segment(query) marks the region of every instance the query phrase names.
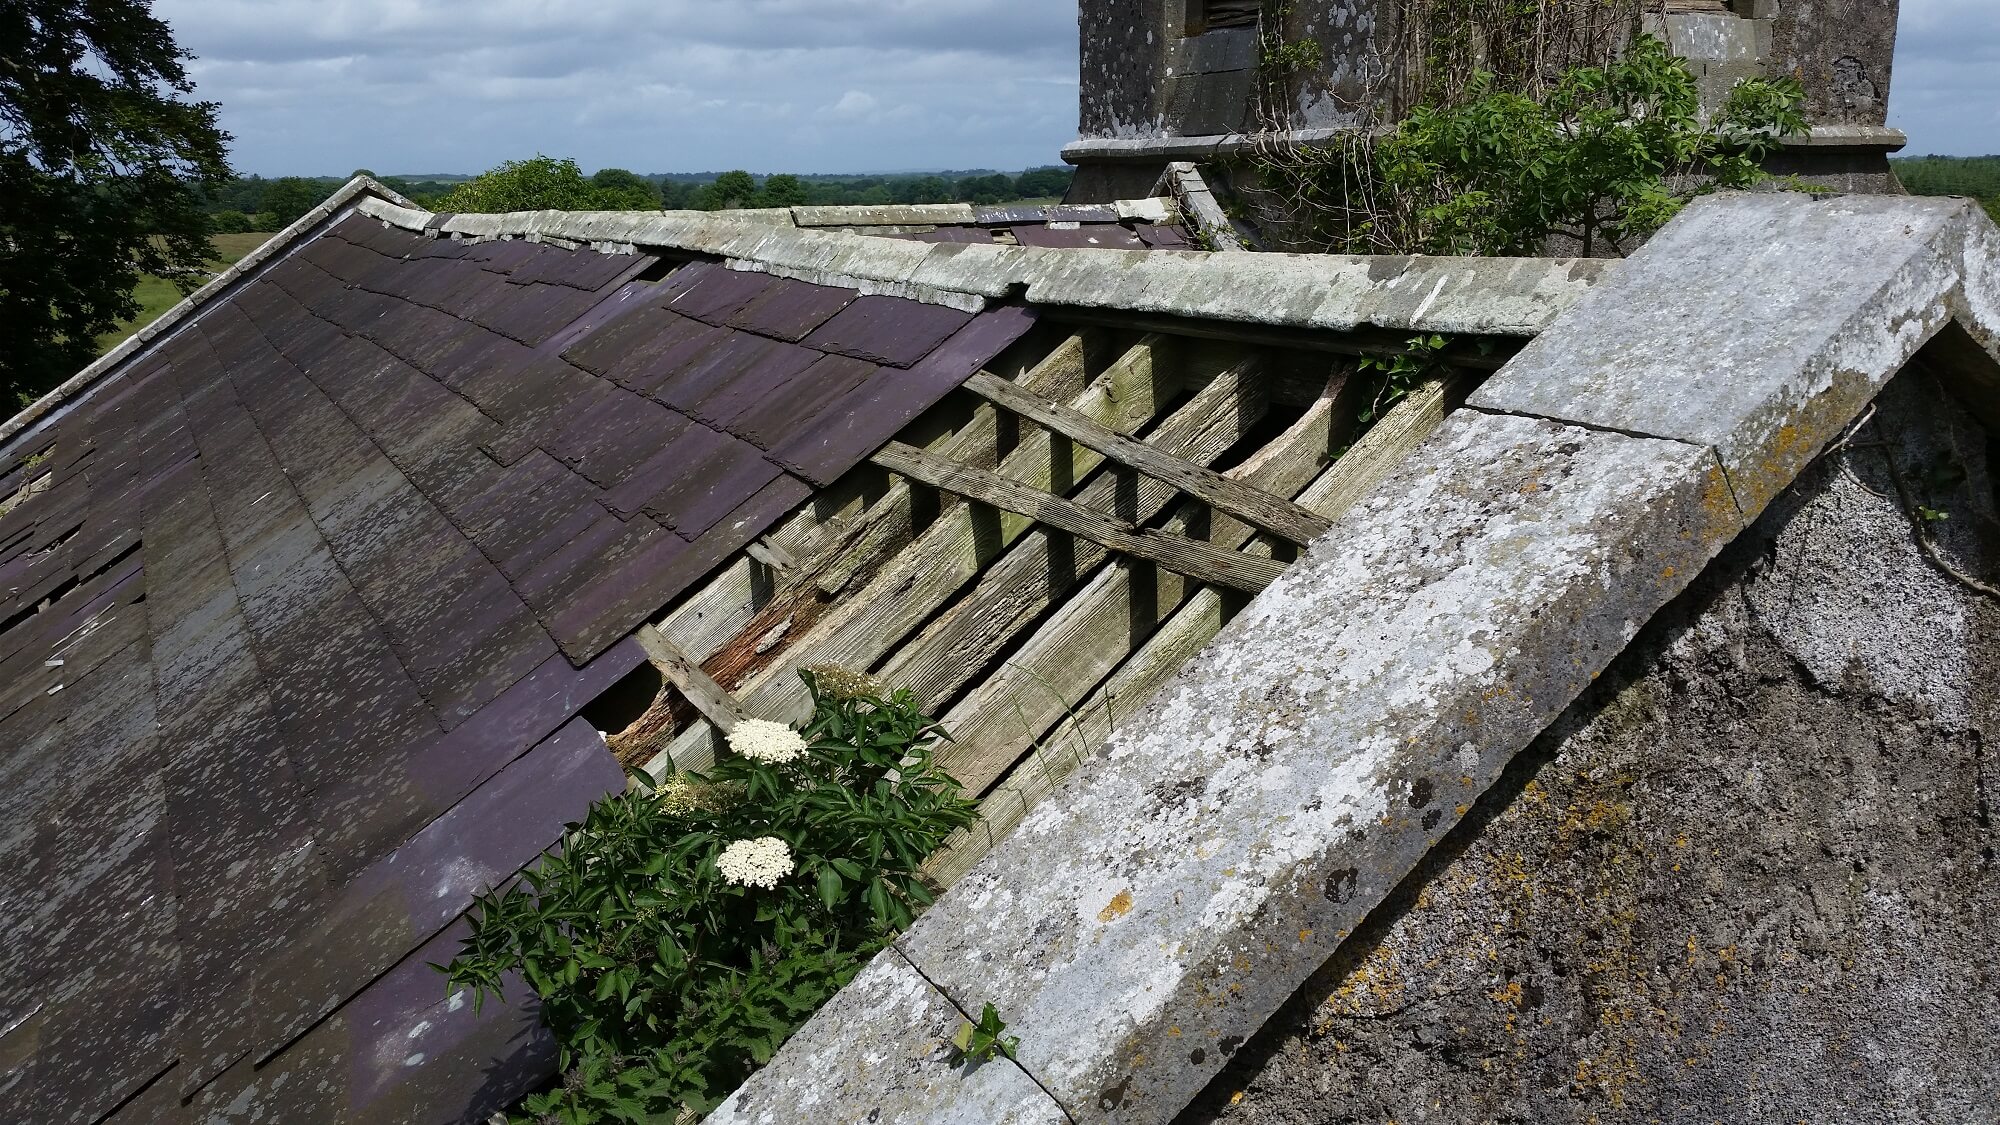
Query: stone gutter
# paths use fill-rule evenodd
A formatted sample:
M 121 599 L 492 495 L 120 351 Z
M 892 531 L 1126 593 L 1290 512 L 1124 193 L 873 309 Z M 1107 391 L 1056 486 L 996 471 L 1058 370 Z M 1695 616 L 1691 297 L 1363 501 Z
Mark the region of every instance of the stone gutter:
M 413 207 L 411 200 L 369 177 L 357 175 L 328 198 L 160 316 L 56 388 L 39 398 L 0 426 L 0 453 L 17 434 L 90 389 L 157 339 L 170 334 L 207 304 L 276 258 L 359 199 L 374 199 L 393 205 Z
M 521 238 L 656 248 L 723 258 L 738 268 L 955 305 L 1021 297 L 1036 305 L 1176 316 L 1339 332 L 1370 326 L 1398 331 L 1523 336 L 1539 332 L 1620 263 L 1592 259 L 1388 257 L 1107 250 L 925 243 L 731 218 L 734 213 L 672 212 L 541 212 L 441 215 L 366 199 L 357 210 L 402 228 L 472 239 Z
M 1866 405 L 1925 342 L 1954 322 L 1975 340 L 1978 365 L 2000 363 L 2000 230 L 1965 200 L 1734 194 L 1700 200 L 1529 345 L 1115 734 L 1107 745 L 708 1119 L 711 1125 L 795 1122 L 1169 1122 L 1472 806 L 1503 769 Z M 1020 1038 L 1018 1060 L 953 1067 L 944 1041 L 958 1021 L 991 1002 Z

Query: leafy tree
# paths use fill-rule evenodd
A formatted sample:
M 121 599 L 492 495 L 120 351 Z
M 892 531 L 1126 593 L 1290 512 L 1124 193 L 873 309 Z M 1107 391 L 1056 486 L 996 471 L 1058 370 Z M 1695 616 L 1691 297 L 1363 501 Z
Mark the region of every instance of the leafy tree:
M 190 292 L 205 276 L 210 222 L 202 210 L 207 191 L 228 179 L 227 134 L 217 128 L 215 103 L 194 101 L 184 52 L 144 0 L 8 0 L 0 5 L 0 248 L 0 394 L 26 401 L 58 384 L 93 358 L 96 337 L 140 311 L 132 291 L 143 273 L 166 277 Z
M 297 220 L 325 199 L 329 193 L 314 181 L 298 177 L 284 177 L 270 183 L 264 192 L 263 207 L 275 216 L 277 227 L 282 228 Z
M 596 190 L 593 208 L 605 210 L 658 210 L 662 205 L 660 191 L 652 182 L 628 170 L 616 168 L 598 170 L 591 178 L 591 184 Z
M 999 174 L 977 177 L 968 177 L 959 181 L 955 190 L 957 201 L 985 205 L 996 204 L 1015 197 L 1015 186 L 1013 178 Z
M 1048 167 L 1025 171 L 1014 181 L 1015 198 L 1034 198 L 1061 197 L 1067 193 L 1075 171 L 1067 167 Z
M 804 183 L 798 176 L 789 174 L 778 174 L 767 177 L 762 189 L 763 206 L 776 207 L 789 207 L 805 205 L 809 200 L 809 193 Z
M 459 213 L 498 213 L 529 210 L 595 210 L 598 190 L 583 174 L 575 161 L 538 155 L 531 159 L 507 162 L 457 186 L 436 205 L 440 211 Z
M 213 213 L 210 217 L 210 228 L 213 233 L 222 234 L 246 233 L 252 231 L 251 217 L 240 211 L 231 209 L 226 209 Z
M 899 204 L 930 204 L 952 202 L 953 190 L 952 185 L 940 176 L 932 175 L 900 181 L 892 190 L 894 201 Z
M 692 206 L 699 210 L 711 211 L 741 208 L 751 206 L 757 194 L 757 185 L 753 176 L 745 170 L 732 170 L 721 174 L 710 184 L 697 191 L 693 197 Z
M 1350 252 L 1522 255 L 1543 254 L 1552 234 L 1576 239 L 1587 256 L 1604 249 L 1621 250 L 1665 224 L 1696 195 L 1721 188 L 1743 188 L 1763 178 L 1760 162 L 1781 136 L 1805 131 L 1802 89 L 1792 80 L 1742 80 L 1713 120 L 1703 121 L 1695 82 L 1686 65 L 1655 38 L 1642 36 L 1609 67 L 1581 67 L 1562 74 L 1540 101 L 1496 89 L 1492 74 L 1477 75 L 1463 105 L 1421 105 L 1373 149 L 1354 145 L 1265 154 L 1256 163 L 1268 191 L 1305 228 L 1304 239 Z

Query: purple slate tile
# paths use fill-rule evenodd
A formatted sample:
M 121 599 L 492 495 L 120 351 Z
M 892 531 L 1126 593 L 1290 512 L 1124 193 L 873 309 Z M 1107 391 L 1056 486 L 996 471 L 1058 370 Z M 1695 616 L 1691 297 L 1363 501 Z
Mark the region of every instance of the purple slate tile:
M 1037 225 L 1022 225 L 1011 228 L 1017 240 L 1022 246 L 1061 248 L 1085 248 L 1135 250 L 1147 249 L 1146 244 L 1130 231 L 1115 222 L 1107 223 L 1089 223 L 1073 228 L 1060 228 Z
M 535 284 L 517 285 L 509 284 L 451 311 L 488 329 L 532 347 L 537 347 L 582 316 L 603 298 L 591 292 L 560 286 Z
M 1180 227 L 1170 224 L 1141 223 L 1134 227 L 1135 232 L 1147 246 L 1158 249 L 1193 249 L 1194 245 Z
M 413 779 L 436 801 L 456 801 L 567 721 L 647 659 L 635 641 L 627 640 L 579 668 L 560 655 L 551 654 L 538 668 L 500 694 L 467 721 L 415 755 L 410 768 Z
M 862 296 L 802 341 L 807 348 L 899 367 L 910 366 L 971 321 L 973 314 L 950 308 L 880 295 Z
M 654 401 L 619 388 L 543 442 L 543 448 L 601 488 L 614 491 L 626 483 L 637 469 L 662 449 L 675 444 L 692 424 L 685 416 Z
M 584 315 L 539 346 L 539 350 L 569 358 L 570 350 L 589 337 L 604 333 L 614 322 L 651 309 L 652 305 L 647 299 L 652 287 L 642 283 L 627 283 L 594 306 Z M 602 375 L 603 371 L 586 364 L 577 364 Z
M 595 730 L 583 719 L 571 719 L 552 735 L 503 768 L 373 868 L 361 874 L 345 892 L 370 896 L 383 884 L 400 888 L 413 931 L 427 938 L 471 906 L 472 899 L 511 876 L 560 839 L 565 824 L 582 819 L 593 801 L 624 789 L 625 773 Z
M 642 295 L 636 308 L 621 309 L 619 315 L 573 339 L 568 339 L 561 354 L 565 360 L 594 374 L 625 382 L 615 374 L 639 350 L 649 348 L 658 350 L 660 337 L 689 325 L 706 331 L 706 326 L 658 308 L 650 293 L 641 285 Z M 598 310 L 593 310 L 579 325 L 592 321 Z M 574 327 L 558 340 L 569 337 Z M 608 302 L 599 309 L 610 307 Z
M 439 1002 L 446 993 L 434 969 L 403 980 L 392 967 L 409 961 L 412 947 L 425 946 L 471 905 L 475 896 L 505 881 L 560 839 L 565 824 L 581 819 L 593 801 L 624 789 L 625 773 L 587 723 L 574 719 L 500 770 L 390 853 L 360 873 L 321 910 L 330 924 L 283 951 L 258 978 L 259 995 L 287 994 L 260 1027 L 258 1053 L 262 1058 L 310 1023 L 359 994 L 346 1011 L 371 1007 L 370 997 L 403 1002 L 414 989 Z M 446 961 L 457 951 L 455 938 L 450 947 L 415 962 Z M 397 1026 L 406 1043 L 424 1032 Z M 400 1067 L 413 1047 L 392 1059 Z
M 672 571 L 679 559 L 694 549 L 688 542 L 643 516 L 613 527 L 601 527 L 576 542 L 523 582 L 523 595 L 536 609 L 564 654 L 579 666 L 631 631 L 668 599 L 651 597 L 658 588 L 657 576 Z
M 692 441 L 663 453 L 659 472 L 645 477 L 652 490 L 642 505 L 644 512 L 686 539 L 695 540 L 781 473 L 754 445 L 703 429 L 704 437 L 697 449 Z
M 521 239 L 506 239 L 483 243 L 473 248 L 468 256 L 480 262 L 483 268 L 494 273 L 507 274 L 534 261 L 546 253 L 555 253 L 554 249 Z
M 812 488 L 788 475 L 780 475 L 681 551 L 636 556 L 571 598 L 552 623 L 551 631 L 573 662 L 587 661 L 611 646 L 705 577 L 730 556 L 810 497 Z
M 985 312 L 910 370 L 885 369 L 821 413 L 818 421 L 791 435 L 770 451 L 772 460 L 820 486 L 829 485 L 1025 333 L 1034 322 L 1033 312 L 1009 305 Z
M 859 294 L 851 290 L 818 285 L 779 277 L 773 280 L 767 289 L 736 312 L 727 322 L 729 326 L 792 343 L 796 343 L 852 303 Z
M 661 288 L 661 305 L 669 310 L 718 326 L 724 325 L 734 314 L 763 293 L 775 279 L 763 274 L 730 270 L 716 263 L 697 263 L 684 267 L 668 278 Z
M 717 420 L 726 428 L 761 449 L 769 449 L 820 420 L 827 410 L 876 374 L 879 368 L 873 363 L 837 355 L 827 355 L 796 377 L 767 391 L 748 406 Z
M 688 346 L 657 358 L 651 375 L 633 381 L 633 387 L 688 415 L 710 421 L 752 401 L 761 391 L 798 375 L 821 357 L 817 351 L 748 333 L 710 328 L 721 337 L 690 340 Z M 682 360 L 698 346 L 700 350 Z

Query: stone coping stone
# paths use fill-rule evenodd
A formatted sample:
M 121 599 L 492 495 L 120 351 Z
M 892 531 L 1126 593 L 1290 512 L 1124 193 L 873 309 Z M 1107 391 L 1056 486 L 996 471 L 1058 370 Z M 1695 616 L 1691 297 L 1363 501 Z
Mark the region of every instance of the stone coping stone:
M 1310 975 L 1526 746 L 1737 531 L 1739 517 L 1710 449 L 1470 410 L 1455 416 L 1239 616 L 1068 783 L 921 918 L 897 946 L 962 1011 L 992 1002 L 1020 1038 L 1019 1063 L 1076 1121 L 1168 1122 Z M 816 1048 L 787 1050 L 744 1087 L 748 1099 L 768 1098 L 836 1065 Z M 885 1016 L 853 1033 L 892 1037 L 847 1051 L 854 1057 L 917 1055 L 924 1024 Z M 948 1120 L 966 1095 L 943 1083 L 900 1105 L 899 1121 Z
M 1953 199 L 1865 196 L 1819 199 L 1792 193 L 1734 193 L 1700 199 L 1527 347 L 1469 400 L 1476 407 L 1712 446 L 1717 450 L 1748 520 L 1756 517 L 1955 313 L 1990 344 L 1993 324 L 1993 224 L 1974 202 Z
M 741 223 L 711 213 L 542 212 L 454 216 L 434 229 L 466 238 L 543 237 L 677 250 L 731 259 L 782 276 L 907 295 L 927 289 L 994 300 L 1023 297 L 1032 304 L 1103 309 L 1341 332 L 1365 326 L 1424 332 L 1527 336 L 1541 331 L 1621 263 L 1584 259 L 1402 257 L 1104 250 L 924 243 L 837 232 Z M 433 217 L 426 212 L 368 200 L 361 211 L 404 229 L 423 230 Z
M 787 1042 L 781 1066 L 768 1067 L 704 1118 L 706 1125 L 881 1125 L 927 1122 L 937 1125 L 1066 1125 L 1068 1117 L 1018 1066 L 1002 1057 L 978 1064 L 953 1062 L 952 1038 L 966 1017 L 893 948 L 884 950 Z

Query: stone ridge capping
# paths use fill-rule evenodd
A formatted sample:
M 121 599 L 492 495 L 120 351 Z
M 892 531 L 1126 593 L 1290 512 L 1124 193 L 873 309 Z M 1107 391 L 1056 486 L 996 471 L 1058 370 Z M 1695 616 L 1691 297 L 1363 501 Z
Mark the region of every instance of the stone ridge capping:
M 1552 326 L 1260 596 L 1090 760 L 894 944 L 910 972 L 883 955 L 707 1120 L 711 1123 L 810 1121 L 1171 1121 L 1534 739 L 1923 345 L 1953 319 L 1981 346 L 1970 364 L 2000 359 L 2000 231 L 1965 202 L 1880 197 L 1822 202 L 1796 195 L 1722 195 L 1699 202 Z M 990 1001 L 1021 1040 L 1016 1064 L 1033 1090 L 995 1063 L 961 1078 L 937 1055 L 935 1014 L 974 1011 Z
M 1955 199 L 1856 195 L 1815 202 L 1790 194 L 1743 194 L 1698 201 L 1567 316 L 1538 338 L 1468 401 L 1476 408 L 1556 419 L 1600 429 L 1659 436 L 1715 448 L 1748 519 L 1754 519 L 1920 348 L 1955 318 L 1989 353 L 2000 357 L 2000 281 L 1996 281 L 1995 225 L 1975 203 Z
M 971 295 L 991 300 L 1024 296 L 1031 304 L 1114 310 L 1343 332 L 1367 325 L 1399 331 L 1524 336 L 1538 333 L 1620 263 L 1591 259 L 1388 257 L 1072 249 L 924 243 L 742 221 L 701 212 L 544 212 L 454 216 L 436 227 L 440 233 L 465 238 L 559 238 L 578 243 L 617 243 L 712 255 L 746 268 L 849 287 L 887 285 Z M 369 199 L 357 210 L 404 229 L 421 231 L 432 218 L 429 213 Z
M 321 227 L 357 200 L 375 200 L 401 207 L 415 207 L 412 201 L 370 177 L 356 176 L 311 210 L 104 355 L 0 425 L 0 454 L 15 436 L 56 409 L 91 388 L 154 341 L 169 334 L 208 303 Z

